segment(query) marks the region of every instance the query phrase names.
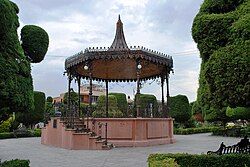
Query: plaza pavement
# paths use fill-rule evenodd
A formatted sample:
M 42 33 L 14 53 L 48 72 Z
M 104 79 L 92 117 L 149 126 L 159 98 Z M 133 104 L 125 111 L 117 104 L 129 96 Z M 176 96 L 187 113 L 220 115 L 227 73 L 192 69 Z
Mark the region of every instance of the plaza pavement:
M 124 148 L 114 148 L 108 151 L 103 150 L 99 151 L 95 150 L 68 150 L 60 148 L 51 147 L 40 144 L 40 138 L 30 138 L 10 139 L 0 140 L 0 158 L 3 162 L 5 160 L 16 159 L 29 159 L 31 163 L 30 164 L 31 167 L 143 167 L 147 166 L 147 158 L 149 154 L 154 153 L 173 153 L 182 152 L 196 154 L 206 153 L 209 150 L 217 150 L 221 142 L 223 141 L 225 145 L 231 145 L 236 143 L 240 141 L 240 138 L 224 137 L 212 136 L 208 133 L 204 134 L 186 135 L 175 135 L 177 142 L 173 144 L 148 147 L 140 147 L 134 148 L 130 147 Z

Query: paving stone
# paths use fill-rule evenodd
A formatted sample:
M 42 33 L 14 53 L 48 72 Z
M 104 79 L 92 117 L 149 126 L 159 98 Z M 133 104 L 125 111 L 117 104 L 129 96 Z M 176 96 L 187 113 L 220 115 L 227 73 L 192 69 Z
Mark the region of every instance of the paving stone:
M 163 145 L 148 147 L 138 147 L 114 148 L 110 150 L 68 150 L 60 148 L 45 146 L 40 143 L 41 138 L 30 138 L 10 139 L 0 140 L 0 158 L 3 162 L 4 160 L 17 159 L 29 159 L 31 167 L 42 167 L 46 166 L 53 167 L 99 167 L 143 167 L 147 166 L 147 158 L 149 154 L 154 153 L 185 153 L 200 154 L 205 153 L 209 150 L 217 150 L 221 142 L 223 141 L 225 145 L 232 145 L 240 141 L 240 138 L 226 137 L 212 136 L 208 133 L 204 134 L 184 135 L 175 135 L 177 142 L 173 144 Z

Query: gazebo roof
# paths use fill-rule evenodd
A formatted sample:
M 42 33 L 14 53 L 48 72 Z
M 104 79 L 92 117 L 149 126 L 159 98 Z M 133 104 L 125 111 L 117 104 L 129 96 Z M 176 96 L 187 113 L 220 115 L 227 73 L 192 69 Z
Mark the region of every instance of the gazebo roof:
M 126 42 L 123 30 L 123 24 L 120 19 L 120 15 L 119 15 L 116 29 L 116 33 L 115 38 L 111 46 L 108 50 L 110 51 L 121 50 L 129 50 L 127 45 Z
M 65 64 L 65 69 L 75 76 L 80 76 L 84 78 L 88 78 L 90 73 L 82 68 L 87 64 L 91 64 L 92 74 L 93 79 L 97 80 L 120 81 L 135 81 L 137 77 L 137 70 L 136 66 L 139 61 L 142 66 L 140 74 L 140 79 L 145 80 L 159 77 L 164 74 L 168 73 L 173 70 L 173 62 L 172 57 L 162 53 L 157 52 L 142 46 L 133 46 L 128 47 L 126 43 L 123 31 L 123 24 L 119 16 L 116 29 L 116 35 L 111 47 L 86 48 L 84 52 L 82 51 L 66 59 Z

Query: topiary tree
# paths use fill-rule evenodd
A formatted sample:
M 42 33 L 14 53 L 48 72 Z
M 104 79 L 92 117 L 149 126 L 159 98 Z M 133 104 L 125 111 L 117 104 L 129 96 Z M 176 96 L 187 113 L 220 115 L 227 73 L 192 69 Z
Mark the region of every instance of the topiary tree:
M 178 95 L 169 98 L 169 104 L 170 110 L 169 115 L 175 119 L 177 123 L 184 123 L 188 121 L 191 117 L 192 115 L 191 110 L 189 104 L 188 98 L 184 95 Z
M 70 96 L 71 103 L 76 104 L 78 104 L 78 94 L 76 92 L 75 93 L 73 89 L 71 89 L 70 94 L 71 98 Z M 64 95 L 63 99 L 63 103 L 66 104 L 68 103 L 68 93 L 67 91 Z
M 211 121 L 221 121 L 225 122 L 230 119 L 226 114 L 226 110 L 227 106 L 234 107 L 249 107 L 250 91 L 250 75 L 249 77 L 250 69 L 250 59 L 249 55 L 250 45 L 250 14 L 249 10 L 250 4 L 250 0 L 205 0 L 201 7 L 199 12 L 194 20 L 192 30 L 192 35 L 196 43 L 201 55 L 202 61 L 199 82 L 199 86 L 197 98 L 197 103 L 201 108 L 206 120 Z
M 139 94 L 140 106 L 140 116 L 143 117 L 151 117 L 151 112 L 150 110 L 151 106 L 149 105 L 152 105 L 152 116 L 155 117 L 160 117 L 160 113 L 158 111 L 158 105 L 157 100 L 155 96 L 150 94 Z M 135 98 L 136 99 L 137 99 L 137 95 L 138 96 L 137 94 Z M 136 100 L 135 101 L 135 105 L 136 104 Z M 136 105 L 134 106 L 136 107 Z M 134 109 L 136 110 L 136 108 Z M 136 111 L 134 112 L 136 113 Z
M 47 102 L 53 103 L 53 98 L 50 96 L 49 95 L 46 99 L 46 103 Z
M 37 91 L 34 91 L 34 101 L 35 109 L 33 110 L 32 117 L 33 123 L 37 123 L 43 120 L 44 116 L 45 108 L 45 93 Z
M 27 126 L 36 124 L 37 123 L 43 121 L 44 117 L 45 109 L 45 94 L 43 92 L 35 91 L 34 92 L 34 109 L 28 112 L 24 113 L 17 113 L 16 118 L 17 121 L 21 123 L 22 123 Z
M 30 58 L 32 63 L 37 63 L 41 62 L 44 58 L 48 48 L 49 42 L 49 38 L 47 32 L 43 29 L 37 26 L 33 25 L 25 25 L 21 30 L 21 35 L 22 47 L 24 50 L 25 55 L 29 57 Z
M 202 115 L 202 111 L 201 107 L 200 107 L 198 102 L 196 100 L 191 107 L 190 105 L 191 111 L 191 112 L 195 120 L 199 122 L 204 122 L 204 116 Z
M 34 104 L 33 89 L 31 73 L 30 61 L 25 53 L 28 53 L 28 47 L 22 48 L 19 41 L 17 33 L 17 29 L 19 26 L 18 17 L 17 15 L 19 11 L 17 5 L 12 2 L 8 0 L 0 0 L 0 72 L 1 70 L 0 77 L 0 115 L 7 115 L 13 112 L 23 112 L 32 111 L 34 108 Z M 26 33 L 26 37 L 32 38 L 36 30 L 33 30 L 32 33 L 27 33 L 30 30 L 26 29 L 25 31 Z M 40 45 L 44 46 L 43 52 L 44 56 L 48 48 L 42 44 Z M 40 47 L 39 39 L 37 42 L 33 41 L 36 45 L 36 46 Z M 24 39 L 23 43 L 28 43 L 28 41 Z M 41 33 L 40 39 L 45 36 Z
M 108 117 L 123 117 L 123 113 L 119 110 L 117 100 L 115 96 L 113 95 L 108 95 Z M 100 95 L 102 96 L 99 96 L 97 100 L 97 104 L 96 109 L 92 114 L 93 117 L 106 117 L 106 96 L 104 95 Z
M 124 117 L 127 117 L 128 115 L 127 111 L 128 107 L 128 103 L 126 98 L 126 94 L 122 93 L 109 93 L 109 95 L 114 95 L 116 97 L 119 110 L 121 110 L 121 113 L 122 111 Z

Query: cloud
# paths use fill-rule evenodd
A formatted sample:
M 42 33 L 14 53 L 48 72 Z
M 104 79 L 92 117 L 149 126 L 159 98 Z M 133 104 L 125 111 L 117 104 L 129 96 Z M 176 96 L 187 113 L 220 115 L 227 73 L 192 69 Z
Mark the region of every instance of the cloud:
M 67 90 L 67 78 L 63 76 L 65 58 L 85 49 L 87 47 L 100 46 L 110 46 L 114 37 L 117 18 L 118 14 L 121 14 L 121 18 L 124 24 L 124 29 L 125 35 L 128 45 L 140 45 L 169 54 L 172 53 L 180 53 L 178 54 L 173 54 L 175 74 L 170 77 L 171 84 L 170 87 L 171 95 L 182 94 L 186 94 L 191 101 L 195 100 L 198 83 L 198 76 L 200 63 L 199 54 L 189 54 L 198 49 L 193 41 L 191 35 L 191 28 L 193 19 L 198 11 L 202 0 L 164 0 L 158 1 L 140 0 L 136 1 L 132 0 L 101 0 L 103 1 L 85 0 L 72 1 L 64 0 L 42 0 L 22 1 L 14 0 L 18 5 L 20 9 L 19 15 L 21 27 L 27 24 L 35 24 L 41 26 L 48 32 L 50 39 L 50 43 L 49 50 L 44 61 L 39 64 L 32 64 L 32 72 L 34 85 L 35 89 L 43 91 L 48 95 L 56 96 Z M 110 84 L 110 91 L 120 91 L 132 96 L 136 83 L 124 84 Z M 156 84 L 146 85 L 141 92 L 156 94 L 157 98 L 161 99 L 161 91 L 160 86 Z M 192 51 L 185 54 L 179 52 Z M 74 83 L 72 87 L 77 87 Z

